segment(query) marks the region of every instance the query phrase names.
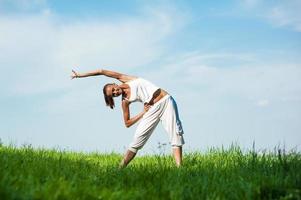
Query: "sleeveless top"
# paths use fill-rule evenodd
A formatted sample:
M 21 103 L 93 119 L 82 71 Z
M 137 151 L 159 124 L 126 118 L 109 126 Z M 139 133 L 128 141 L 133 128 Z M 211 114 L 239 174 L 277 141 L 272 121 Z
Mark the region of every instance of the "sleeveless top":
M 158 87 L 152 83 L 142 78 L 138 78 L 125 83 L 128 84 L 130 88 L 130 97 L 129 99 L 125 98 L 123 98 L 127 100 L 130 102 L 141 101 L 139 102 L 147 103 L 151 100 L 155 91 L 159 89 L 159 87 Z

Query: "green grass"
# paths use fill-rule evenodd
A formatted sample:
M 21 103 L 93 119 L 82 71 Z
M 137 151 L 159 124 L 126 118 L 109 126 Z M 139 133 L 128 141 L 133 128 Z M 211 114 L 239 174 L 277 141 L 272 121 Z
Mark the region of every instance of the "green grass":
M 243 153 L 239 147 L 233 146 L 228 149 L 211 149 L 204 153 L 197 152 L 185 154 L 183 166 L 179 168 L 175 167 L 173 158 L 166 155 L 143 156 L 135 158 L 127 168 L 121 170 L 117 167 L 122 157 L 120 154 L 103 154 L 93 153 L 87 154 L 55 150 L 35 149 L 30 146 L 18 147 L 0 145 L 0 199 L 111 199 L 213 199 L 301 199 L 301 153 L 293 152 L 285 153 L 281 150 L 267 153 L 257 153 L 253 151 Z

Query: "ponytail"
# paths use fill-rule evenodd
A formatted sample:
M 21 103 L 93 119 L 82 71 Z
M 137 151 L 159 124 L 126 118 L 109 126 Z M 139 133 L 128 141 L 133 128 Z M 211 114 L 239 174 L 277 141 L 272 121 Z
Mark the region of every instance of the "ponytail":
M 115 104 L 113 98 L 113 97 L 107 95 L 106 92 L 106 88 L 111 85 L 114 85 L 110 83 L 109 83 L 107 84 L 103 87 L 103 92 L 105 101 L 107 106 L 109 106 L 112 110 L 115 106 Z

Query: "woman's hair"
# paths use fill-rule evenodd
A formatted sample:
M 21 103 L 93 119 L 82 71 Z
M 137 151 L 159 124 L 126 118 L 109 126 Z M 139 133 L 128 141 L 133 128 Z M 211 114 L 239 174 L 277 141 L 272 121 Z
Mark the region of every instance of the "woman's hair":
M 103 88 L 103 92 L 105 101 L 107 106 L 108 106 L 112 109 L 114 108 L 115 104 L 112 96 L 108 96 L 106 93 L 106 88 L 109 86 L 114 85 L 111 83 L 106 84 Z

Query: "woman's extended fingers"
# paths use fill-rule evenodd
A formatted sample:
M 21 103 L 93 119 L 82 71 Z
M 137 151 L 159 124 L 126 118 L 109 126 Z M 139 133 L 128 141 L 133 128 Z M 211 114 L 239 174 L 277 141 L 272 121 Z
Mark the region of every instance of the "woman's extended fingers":
M 77 71 L 76 73 L 73 69 L 72 71 L 73 75 L 72 73 L 71 78 L 72 79 L 79 77 Z

